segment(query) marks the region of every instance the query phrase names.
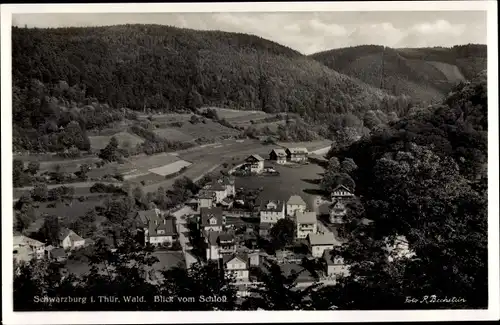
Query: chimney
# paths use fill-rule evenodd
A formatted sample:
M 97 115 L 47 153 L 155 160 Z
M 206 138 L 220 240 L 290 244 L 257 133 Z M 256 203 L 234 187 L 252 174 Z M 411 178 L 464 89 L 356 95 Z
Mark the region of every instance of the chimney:
M 162 220 L 164 221 L 163 224 L 166 224 L 166 219 Z
M 158 221 L 156 219 L 155 221 L 155 225 L 158 225 Z

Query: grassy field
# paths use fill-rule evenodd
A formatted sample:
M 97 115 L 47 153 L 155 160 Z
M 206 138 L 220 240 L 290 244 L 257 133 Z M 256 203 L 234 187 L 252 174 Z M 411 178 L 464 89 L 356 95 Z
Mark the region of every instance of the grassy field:
M 178 129 L 178 128 L 171 127 L 169 128 L 162 128 L 156 129 L 155 128 L 154 133 L 163 138 L 170 141 L 189 142 L 190 142 L 196 139 L 190 135 L 183 132 Z
M 302 142 L 278 142 L 277 145 L 285 148 L 290 147 L 305 147 L 307 148 L 309 152 L 311 152 L 328 147 L 331 145 L 332 141 L 328 140 L 316 140 L 318 141 Z
M 279 165 L 275 165 L 275 169 L 280 172 L 280 176 L 263 176 L 237 177 L 234 185 L 238 188 L 243 187 L 249 189 L 256 189 L 263 188 L 263 191 L 259 194 L 258 201 L 273 199 L 287 201 L 291 195 L 300 195 L 306 202 L 309 208 L 313 209 L 313 200 L 318 195 L 319 181 L 324 170 L 316 164 L 310 164 L 293 167 L 288 167 Z
M 206 119 L 206 123 L 199 123 L 195 124 L 189 123 L 184 123 L 182 127 L 178 129 L 184 133 L 196 139 L 200 138 L 213 139 L 218 139 L 226 137 L 236 136 L 240 134 L 240 131 L 223 126 L 222 125 L 211 120 Z
M 434 61 L 429 61 L 428 63 L 430 64 L 440 71 L 444 74 L 448 81 L 455 82 L 459 82 L 465 80 L 465 78 L 462 74 L 457 66 L 446 63 Z
M 144 154 L 135 156 L 129 158 L 122 168 L 124 170 L 128 168 L 133 169 L 144 171 L 149 171 L 150 169 L 159 167 L 170 164 L 179 160 L 181 160 L 178 157 L 170 153 L 161 153 L 149 156 Z
M 134 147 L 139 144 L 144 142 L 144 139 L 134 134 L 127 132 L 119 132 L 111 135 L 89 136 L 90 143 L 93 150 L 99 150 L 104 148 L 109 143 L 110 139 L 114 136 L 118 141 L 120 148 L 129 147 Z
M 92 165 L 101 160 L 95 156 L 90 156 L 90 157 L 74 159 L 65 159 L 45 161 L 39 160 L 40 164 L 40 172 L 50 171 L 54 171 L 57 165 L 61 166 L 61 171 L 71 173 L 79 170 L 79 167 L 83 164 L 87 164 Z

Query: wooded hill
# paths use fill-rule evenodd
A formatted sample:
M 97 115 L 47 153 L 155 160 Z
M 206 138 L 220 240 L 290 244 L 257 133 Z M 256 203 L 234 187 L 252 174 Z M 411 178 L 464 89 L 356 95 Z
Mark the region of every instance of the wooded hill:
M 445 48 L 441 47 L 429 48 L 418 48 L 396 49 L 381 46 L 371 45 L 360 46 L 331 50 L 317 53 L 310 56 L 329 67 L 339 72 L 359 79 L 375 87 L 381 88 L 394 95 L 406 94 L 418 102 L 435 103 L 439 102 L 444 98 L 457 82 L 474 78 L 478 73 L 487 68 L 486 59 L 487 49 L 486 45 L 469 44 Z
M 270 113 L 285 111 L 298 113 L 309 120 L 324 121 L 338 113 L 358 112 L 398 105 L 396 99 L 381 90 L 339 73 L 312 59 L 282 45 L 251 35 L 213 31 L 200 31 L 156 25 L 122 25 L 106 27 L 39 29 L 13 28 L 12 33 L 14 91 L 21 94 L 14 99 L 21 102 L 14 104 L 14 122 L 27 105 L 23 102 L 31 91 L 33 80 L 39 80 L 44 86 L 44 94 L 48 96 L 63 97 L 70 102 L 96 100 L 116 108 L 126 107 L 136 110 L 147 108 L 167 112 L 206 106 L 218 106 L 246 110 L 262 110 Z M 408 102 L 401 102 L 399 106 L 407 108 Z

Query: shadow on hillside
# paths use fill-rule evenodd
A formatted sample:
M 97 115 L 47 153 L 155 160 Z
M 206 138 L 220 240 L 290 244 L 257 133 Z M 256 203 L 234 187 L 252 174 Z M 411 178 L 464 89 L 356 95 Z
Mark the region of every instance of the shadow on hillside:
M 326 174 L 323 172 L 319 172 L 321 173 L 317 173 L 317 175 L 322 177 Z
M 324 195 L 324 191 L 323 191 L 319 189 L 304 189 L 303 192 L 307 194 L 314 195 L 322 196 Z
M 320 184 L 321 180 L 322 179 L 300 179 L 303 181 L 310 184 L 316 185 Z

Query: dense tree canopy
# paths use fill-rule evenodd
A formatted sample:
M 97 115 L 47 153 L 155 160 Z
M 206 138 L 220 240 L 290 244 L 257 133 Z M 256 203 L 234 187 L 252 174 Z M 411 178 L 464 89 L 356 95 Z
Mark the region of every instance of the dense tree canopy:
M 351 267 L 351 276 L 343 280 L 341 284 L 333 289 L 337 294 L 335 304 L 342 309 L 458 308 L 487 306 L 487 241 L 486 142 L 486 101 L 482 100 L 487 84 L 483 75 L 471 83 L 459 85 L 443 105 L 401 120 L 344 150 L 331 150 L 338 157 L 350 157 L 359 166 L 351 174 L 356 182 L 356 190 L 361 199 L 362 208 L 355 208 L 355 220 L 349 220 L 348 243 L 338 251 Z M 387 244 L 399 242 L 409 246 L 409 251 L 415 254 L 414 258 L 388 259 Z M 454 303 L 444 302 L 427 305 L 413 305 L 405 303 L 405 297 L 415 297 L 421 300 L 424 295 L 435 295 L 439 297 L 458 298 Z M 359 223 L 362 218 L 370 219 L 373 223 Z M 474 116 L 469 115 L 470 107 L 475 107 Z

